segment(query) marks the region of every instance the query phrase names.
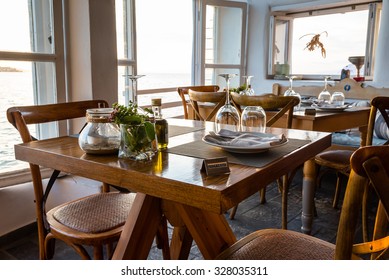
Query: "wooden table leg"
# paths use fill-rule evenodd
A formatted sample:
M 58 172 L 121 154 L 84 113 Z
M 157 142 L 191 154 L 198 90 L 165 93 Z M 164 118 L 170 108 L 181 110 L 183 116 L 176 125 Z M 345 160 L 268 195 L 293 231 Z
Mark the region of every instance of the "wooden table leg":
M 128 218 L 124 226 L 123 231 L 119 240 L 112 258 L 113 260 L 130 259 L 147 259 L 154 239 L 161 222 L 162 213 L 160 205 L 161 199 L 153 197 L 141 193 L 137 193 L 135 200 L 133 204 Z
M 310 159 L 304 163 L 303 172 L 302 200 L 302 225 L 301 229 L 303 233 L 310 234 L 311 232 L 313 220 L 314 212 L 314 202 L 316 178 L 316 168 L 314 159 Z
M 177 203 L 173 203 L 191 235 L 196 243 L 204 258 L 205 259 L 213 259 L 229 246 L 236 242 L 236 238 L 224 216 L 223 215 L 207 212 L 197 208 Z
M 184 260 L 188 259 L 190 252 L 193 240 L 192 236 L 191 235 L 187 229 L 186 226 L 176 226 L 178 227 L 174 227 L 173 232 L 172 238 L 170 246 L 170 253 L 171 259 L 176 260 Z

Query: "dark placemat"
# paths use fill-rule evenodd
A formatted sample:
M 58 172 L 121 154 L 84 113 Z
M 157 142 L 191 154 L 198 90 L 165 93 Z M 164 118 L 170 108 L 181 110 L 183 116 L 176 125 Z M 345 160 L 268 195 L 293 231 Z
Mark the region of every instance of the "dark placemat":
M 227 157 L 230 163 L 240 164 L 255 167 L 262 167 L 283 156 L 297 149 L 310 142 L 309 140 L 289 139 L 288 143 L 282 146 L 268 150 L 262 153 L 245 154 L 233 153 L 225 151 L 220 148 L 209 145 L 200 140 L 167 149 L 167 152 L 182 155 L 199 158 L 205 159 L 223 157 Z
M 189 127 L 185 126 L 169 125 L 169 137 L 172 137 L 180 135 L 197 131 L 206 129 L 203 127 Z

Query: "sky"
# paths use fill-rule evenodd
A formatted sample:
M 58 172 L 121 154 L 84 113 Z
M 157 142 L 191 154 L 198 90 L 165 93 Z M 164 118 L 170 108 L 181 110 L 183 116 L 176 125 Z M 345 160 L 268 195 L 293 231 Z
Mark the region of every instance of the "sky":
M 27 2 L 26 0 L 0 0 L 0 49 L 2 50 L 23 51 L 21 52 L 30 51 L 30 47 L 29 26 Z M 30 70 L 30 63 L 26 63 L 5 61 L 1 61 L 0 66 L 8 66 L 22 68 L 25 70 Z

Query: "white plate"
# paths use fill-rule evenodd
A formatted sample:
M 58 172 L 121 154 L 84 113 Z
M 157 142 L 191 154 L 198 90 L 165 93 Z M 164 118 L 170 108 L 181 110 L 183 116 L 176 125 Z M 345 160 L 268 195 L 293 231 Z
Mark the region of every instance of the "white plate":
M 336 106 L 321 106 L 315 105 L 317 106 L 311 106 L 321 111 L 332 112 L 340 112 L 345 110 L 346 109 L 350 108 L 350 105 Z
M 226 151 L 234 153 L 248 153 L 246 154 L 253 153 L 262 153 L 267 151 L 271 149 L 277 148 L 284 145 L 288 143 L 288 139 L 286 139 L 286 141 L 282 143 L 265 148 L 246 147 L 242 147 L 226 145 L 221 145 L 211 142 L 207 141 L 206 139 L 202 138 L 203 142 L 205 142 L 205 143 L 213 146 L 218 147 Z

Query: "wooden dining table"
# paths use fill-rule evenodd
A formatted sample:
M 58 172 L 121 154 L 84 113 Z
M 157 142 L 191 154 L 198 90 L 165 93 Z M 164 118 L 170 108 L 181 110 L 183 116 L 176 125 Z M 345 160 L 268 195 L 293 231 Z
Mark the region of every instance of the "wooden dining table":
M 202 141 L 203 136 L 214 129 L 214 123 L 179 119 L 169 119 L 169 145 L 167 150 L 160 151 L 150 162 L 139 162 L 120 158 L 116 155 L 88 155 L 79 148 L 77 137 L 67 136 L 14 145 L 16 159 L 129 189 L 137 193 L 135 200 L 113 255 L 113 259 L 147 259 L 151 246 L 162 221 L 165 217 L 174 228 L 170 243 L 170 255 L 172 259 L 184 259 L 188 258 L 191 242 L 194 240 L 205 259 L 213 259 L 227 247 L 236 242 L 236 238 L 225 217 L 225 212 L 278 178 L 308 161 L 317 154 L 331 145 L 331 133 L 277 128 L 268 128 L 267 132 L 277 135 L 285 134 L 289 142 L 282 146 L 255 154 L 239 154 L 227 152 L 222 149 L 207 144 Z M 229 172 L 209 176 L 203 169 L 204 159 L 227 157 Z M 303 204 L 313 206 L 313 201 L 315 184 L 309 164 L 303 175 Z
M 366 138 L 366 129 L 370 113 L 370 107 L 351 107 L 342 111 L 321 111 L 316 109 L 312 115 L 308 113 L 312 107 L 306 106 L 301 108 L 293 114 L 292 128 L 297 129 L 317 131 L 332 132 L 344 131 L 357 128 L 361 131 L 361 142 L 365 136 Z M 274 126 L 279 127 L 285 127 L 286 121 L 286 116 L 275 123 Z M 269 116 L 272 115 L 270 111 Z

